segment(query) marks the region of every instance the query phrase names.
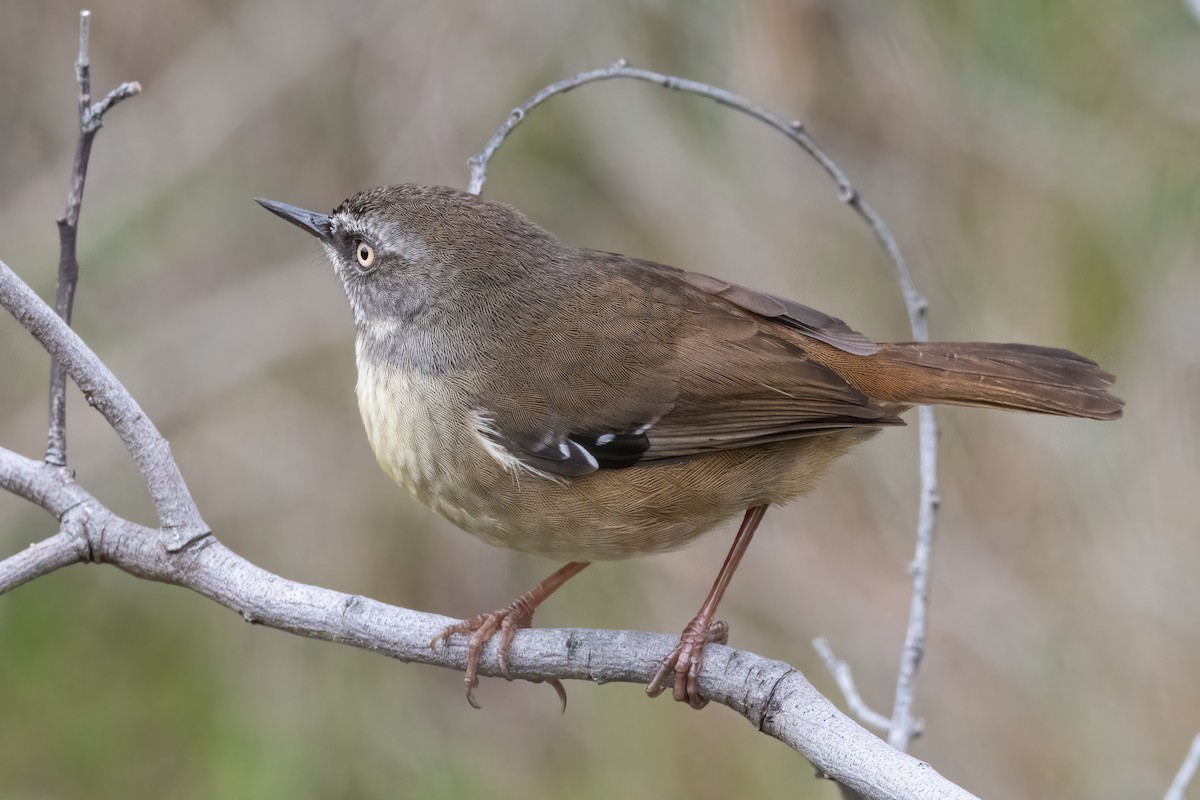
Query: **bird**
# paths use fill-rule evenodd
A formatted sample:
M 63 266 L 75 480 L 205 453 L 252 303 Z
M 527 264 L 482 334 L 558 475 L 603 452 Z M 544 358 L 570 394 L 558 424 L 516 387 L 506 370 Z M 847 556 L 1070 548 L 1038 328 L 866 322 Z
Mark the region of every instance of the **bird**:
M 503 608 L 448 626 L 430 645 L 436 647 L 458 634 L 469 638 L 465 690 L 472 707 L 482 651 L 499 635 L 498 665 L 506 678 L 512 640 L 546 598 L 591 563 L 672 551 L 741 514 L 741 524 L 709 594 L 646 689 L 654 697 L 671 685 L 673 698 L 699 709 L 708 702 L 698 687 L 706 644 L 727 641 L 728 627 L 716 618 L 717 608 L 766 510 L 809 493 L 834 461 L 884 428 L 902 426 L 902 412 L 918 404 L 951 404 L 1105 420 L 1121 417 L 1123 402 L 1107 391 L 1115 376 L 1070 350 L 1024 344 L 920 342 L 878 343 L 833 316 L 788 299 L 707 275 L 630 256 L 569 245 L 511 206 L 448 187 L 401 184 L 360 191 L 326 214 L 259 197 L 257 203 L 318 239 L 343 287 L 354 317 L 358 404 L 367 438 L 384 473 L 449 522 L 493 545 L 567 562 L 562 568 Z

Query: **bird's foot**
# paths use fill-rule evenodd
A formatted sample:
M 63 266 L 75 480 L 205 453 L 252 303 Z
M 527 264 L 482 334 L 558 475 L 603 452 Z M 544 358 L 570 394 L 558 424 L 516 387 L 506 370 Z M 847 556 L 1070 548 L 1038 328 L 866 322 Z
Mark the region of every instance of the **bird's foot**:
M 478 664 L 486 646 L 497 633 L 501 636 L 497 656 L 502 677 L 512 680 L 509 670 L 509 657 L 513 639 L 519 629 L 532 627 L 533 609 L 523 596 L 503 609 L 478 615 L 472 618 L 446 627 L 430 642 L 431 649 L 435 649 L 456 634 L 469 635 L 467 664 L 464 676 L 468 704 L 477 709 L 482 708 L 474 697 L 473 690 L 479 685 Z M 556 678 L 545 679 L 555 690 L 565 711 L 567 698 L 564 687 Z
M 674 674 L 673 697 L 676 701 L 686 702 L 694 709 L 702 709 L 709 701 L 699 693 L 698 681 L 703 664 L 704 649 L 708 643 L 726 644 L 728 640 L 728 624 L 719 620 L 713 620 L 702 614 L 696 616 L 685 628 L 677 645 L 661 666 L 645 691 L 651 697 L 656 697 L 664 691 L 668 675 Z

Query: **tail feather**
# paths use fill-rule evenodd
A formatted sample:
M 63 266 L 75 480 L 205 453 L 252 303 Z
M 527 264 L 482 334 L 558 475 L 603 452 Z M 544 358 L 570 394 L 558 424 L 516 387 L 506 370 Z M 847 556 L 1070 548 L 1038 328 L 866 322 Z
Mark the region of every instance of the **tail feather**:
M 1094 362 L 1068 350 L 1020 344 L 966 343 L 938 343 L 899 343 L 883 345 L 878 353 L 864 359 L 874 367 L 855 376 L 871 384 L 858 387 L 871 396 L 905 403 L 980 406 L 1104 420 L 1120 418 L 1124 402 L 1106 391 L 1115 379 Z

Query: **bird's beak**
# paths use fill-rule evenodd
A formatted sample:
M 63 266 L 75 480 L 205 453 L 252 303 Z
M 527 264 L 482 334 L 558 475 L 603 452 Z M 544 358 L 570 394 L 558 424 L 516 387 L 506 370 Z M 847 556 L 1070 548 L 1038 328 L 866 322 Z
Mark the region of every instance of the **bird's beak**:
M 256 202 L 271 212 L 295 225 L 310 234 L 320 239 L 325 239 L 331 234 L 330 216 L 307 210 L 284 203 L 262 198 L 255 198 Z

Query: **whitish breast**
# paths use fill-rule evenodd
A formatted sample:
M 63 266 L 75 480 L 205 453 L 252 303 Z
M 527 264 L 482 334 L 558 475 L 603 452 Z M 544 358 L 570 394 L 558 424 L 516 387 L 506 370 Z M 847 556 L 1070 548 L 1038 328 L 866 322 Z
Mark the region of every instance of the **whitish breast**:
M 494 477 L 502 472 L 496 469 L 481 469 L 481 460 L 487 456 L 470 433 L 462 388 L 445 375 L 436 380 L 423 373 L 396 368 L 367 358 L 360 346 L 357 353 L 358 371 L 357 395 L 360 411 L 369 442 L 383 471 L 423 503 L 461 527 L 486 537 L 495 522 L 489 509 L 481 508 L 480 498 L 492 494 L 478 484 L 484 476 Z
M 359 347 L 357 395 L 360 411 L 369 442 L 381 467 L 395 481 L 425 502 L 429 502 L 429 494 L 441 481 L 444 469 L 440 464 L 448 446 L 437 420 L 450 414 L 454 403 L 433 382 L 421 374 L 391 368 L 367 358 Z

